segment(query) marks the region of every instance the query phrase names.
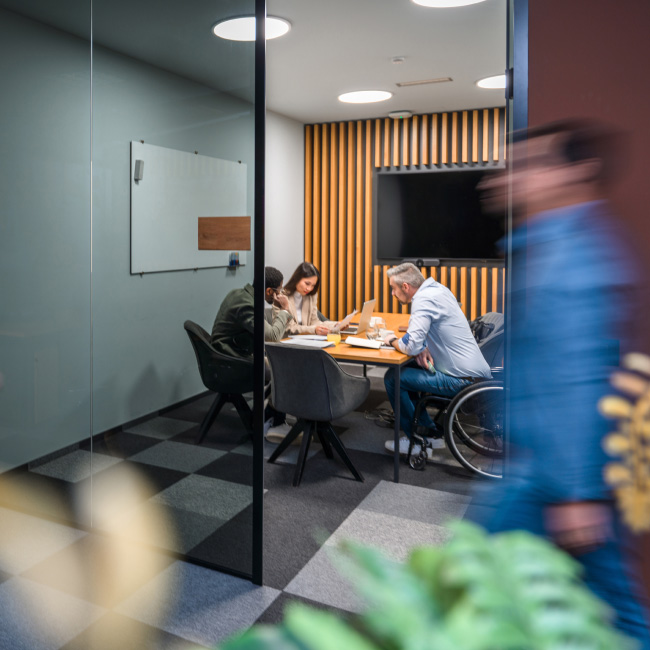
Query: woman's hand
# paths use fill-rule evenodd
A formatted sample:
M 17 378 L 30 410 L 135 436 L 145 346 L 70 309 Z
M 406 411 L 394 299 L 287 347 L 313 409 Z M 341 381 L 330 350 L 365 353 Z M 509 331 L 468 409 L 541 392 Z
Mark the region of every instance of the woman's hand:
M 318 335 L 326 335 L 328 334 L 330 330 L 327 326 L 323 325 L 317 325 L 315 328 L 315 333 Z

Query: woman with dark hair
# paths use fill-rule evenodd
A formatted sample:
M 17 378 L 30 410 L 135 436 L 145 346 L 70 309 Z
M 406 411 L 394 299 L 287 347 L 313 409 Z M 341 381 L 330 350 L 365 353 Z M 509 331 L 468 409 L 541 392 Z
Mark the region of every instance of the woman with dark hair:
M 283 291 L 289 298 L 287 310 L 293 318 L 287 324 L 286 334 L 315 334 L 324 335 L 340 324 L 329 320 L 321 321 L 318 316 L 317 299 L 317 294 L 320 283 L 320 273 L 314 265 L 305 261 L 299 265 L 285 285 Z M 274 305 L 273 312 L 273 317 L 278 310 Z

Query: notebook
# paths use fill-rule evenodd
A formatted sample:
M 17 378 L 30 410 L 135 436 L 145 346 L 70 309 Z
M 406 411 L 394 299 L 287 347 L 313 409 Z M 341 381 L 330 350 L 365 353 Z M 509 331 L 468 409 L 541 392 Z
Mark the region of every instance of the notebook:
M 341 334 L 359 334 L 367 330 L 369 325 L 376 301 L 376 299 L 372 299 L 364 303 L 358 325 L 356 328 L 352 327 L 341 330 Z

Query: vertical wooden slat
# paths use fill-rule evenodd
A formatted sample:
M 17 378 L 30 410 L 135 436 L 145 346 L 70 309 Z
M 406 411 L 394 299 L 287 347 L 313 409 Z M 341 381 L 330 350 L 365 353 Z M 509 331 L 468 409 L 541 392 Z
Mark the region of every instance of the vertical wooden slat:
M 437 165 L 439 160 L 438 149 L 439 145 L 438 140 L 438 114 L 433 114 L 431 120 L 431 142 L 432 160 L 432 164 Z
M 462 111 L 462 132 L 461 136 L 462 140 L 461 155 L 461 160 L 464 164 L 468 162 L 468 138 L 469 134 L 468 129 L 468 111 Z
M 429 165 L 429 146 L 428 115 L 422 115 L 422 132 L 421 159 L 423 165 Z
M 365 271 L 364 286 L 365 301 L 371 298 L 370 294 L 372 289 L 370 280 L 372 267 L 371 263 L 372 259 L 372 252 L 371 248 L 372 242 L 372 173 L 371 166 L 372 162 L 371 157 L 371 130 L 372 122 L 366 119 L 365 158 L 365 198 L 364 243 L 364 267 Z
M 467 267 L 460 267 L 460 294 L 459 298 L 461 303 L 461 307 L 464 314 L 467 316 L 469 311 L 468 307 L 467 284 Z
M 347 300 L 346 313 L 349 313 L 353 308 L 354 301 L 353 288 L 353 281 L 354 275 L 352 271 L 353 267 L 354 251 L 353 247 L 354 237 L 354 221 L 355 217 L 354 204 L 354 122 L 348 122 L 347 153 L 347 261 L 347 270 L 346 274 L 347 281 L 346 292 Z
M 478 131 L 479 117 L 478 110 L 473 110 L 473 122 L 472 145 L 472 162 L 478 162 L 479 158 L 478 147 Z
M 393 166 L 395 167 L 399 166 L 399 152 L 400 154 L 399 145 L 399 124 L 398 120 L 393 120 L 393 145 L 392 143 L 393 151 L 393 157 L 392 155 L 393 162 Z
M 448 160 L 448 117 L 447 113 L 442 113 L 441 132 L 441 164 L 447 164 Z
M 389 282 L 386 273 L 390 267 L 385 264 L 382 268 L 382 275 L 383 295 L 382 304 L 381 302 L 382 311 L 390 311 L 390 300 L 391 290 Z
M 314 125 L 314 172 L 313 195 L 313 208 L 314 212 L 312 249 L 313 253 L 313 264 L 320 269 L 320 236 L 321 204 L 320 199 L 322 184 L 321 161 L 321 144 L 320 125 Z
M 347 242 L 345 224 L 346 217 L 345 213 L 346 205 L 346 174 L 345 163 L 346 159 L 345 140 L 345 125 L 342 121 L 339 125 L 339 158 L 338 181 L 339 194 L 338 217 L 338 275 L 337 282 L 338 288 L 337 295 L 338 301 L 336 319 L 338 320 L 344 317 L 345 313 L 345 293 L 344 289 L 345 267 L 345 255 Z
M 373 268 L 373 292 L 372 296 L 376 299 L 375 308 L 376 311 L 380 311 L 380 290 L 381 270 L 380 266 L 375 265 Z
M 413 165 L 419 165 L 419 118 L 416 114 L 412 119 L 412 133 L 411 156 Z
M 499 108 L 494 108 L 493 125 L 493 161 L 499 161 L 499 129 L 500 125 L 499 112 Z
M 474 320 L 477 316 L 477 271 L 478 271 L 476 267 L 471 267 L 470 272 L 469 300 L 470 304 L 470 320 Z
M 355 254 L 354 258 L 355 280 L 355 302 L 359 309 L 361 308 L 362 270 L 362 250 L 363 204 L 362 183 L 363 179 L 362 140 L 362 122 L 357 120 L 356 127 L 356 206 L 355 229 Z
M 402 165 L 407 166 L 409 165 L 409 132 L 410 118 L 402 119 Z
M 381 120 L 376 118 L 375 123 L 375 146 L 374 167 L 381 167 L 381 130 L 380 128 Z
M 330 178 L 329 155 L 329 125 L 325 123 L 322 127 L 322 164 L 323 184 L 321 200 L 321 265 L 320 269 L 321 277 L 321 285 L 319 293 L 319 309 L 324 312 L 328 310 L 327 301 L 329 294 L 329 250 L 330 246 L 329 231 L 330 216 L 329 212 L 330 202 Z
M 489 110 L 484 108 L 483 113 L 483 129 L 482 127 L 483 135 L 483 161 L 486 162 L 488 161 L 488 149 L 489 127 Z
M 448 267 L 445 266 L 441 268 L 440 273 L 440 283 L 447 287 L 449 287 L 448 271 Z
M 491 269 L 492 281 L 492 302 L 491 311 L 498 311 L 498 288 L 499 270 L 500 269 L 496 268 Z
M 313 156 L 312 125 L 307 125 L 305 129 L 305 200 L 304 231 L 304 259 L 311 262 L 313 258 L 313 237 L 312 233 L 313 217 L 313 204 L 312 200 L 313 184 Z
M 338 239 L 337 234 L 338 225 L 337 204 L 338 174 L 338 130 L 336 124 L 332 124 L 330 128 L 330 213 L 329 217 L 330 227 L 329 286 L 330 288 L 328 296 L 329 305 L 327 313 L 331 319 L 336 319 L 336 302 L 337 272 L 338 268 L 337 261 L 337 243 Z
M 485 267 L 481 269 L 481 302 L 480 315 L 487 313 L 488 309 L 488 302 L 487 298 L 488 290 L 488 269 Z
M 451 163 L 458 163 L 458 113 L 454 111 L 452 114 L 452 126 L 451 149 Z
M 383 127 L 384 131 L 384 159 L 383 163 L 385 167 L 390 167 L 390 124 L 391 118 L 385 118 Z
M 449 287 L 452 293 L 458 298 L 458 267 L 450 267 L 450 285 Z

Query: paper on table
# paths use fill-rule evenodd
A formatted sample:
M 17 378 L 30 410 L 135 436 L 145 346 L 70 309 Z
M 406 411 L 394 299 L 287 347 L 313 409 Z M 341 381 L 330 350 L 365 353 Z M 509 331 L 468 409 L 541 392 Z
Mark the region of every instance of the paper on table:
M 348 336 L 345 341 L 347 344 L 358 347 L 362 347 L 375 349 L 379 349 L 381 346 L 381 342 L 378 340 L 372 340 L 364 338 Z
M 339 331 L 341 331 L 347 328 L 355 314 L 358 313 L 356 309 L 352 309 L 354 310 L 349 314 L 341 321 L 340 322 L 339 327 Z
M 294 334 L 289 336 L 289 338 L 294 339 L 298 338 L 300 339 L 307 340 L 324 341 L 328 340 L 326 335 L 306 334 Z
M 287 340 L 283 340 L 279 342 L 287 344 L 299 345 L 307 347 L 322 348 L 330 347 L 336 345 L 332 342 L 327 340 L 315 340 L 311 338 L 301 337 L 303 338 L 294 338 Z

